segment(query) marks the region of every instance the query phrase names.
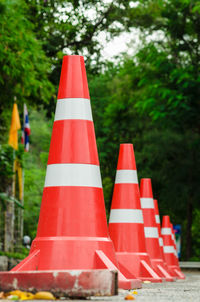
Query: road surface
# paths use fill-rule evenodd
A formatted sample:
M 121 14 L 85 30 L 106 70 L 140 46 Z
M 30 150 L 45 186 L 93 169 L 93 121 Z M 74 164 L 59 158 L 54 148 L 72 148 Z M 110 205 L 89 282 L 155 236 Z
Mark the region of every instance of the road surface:
M 175 282 L 152 283 L 148 284 L 144 284 L 142 289 L 137 290 L 137 294 L 132 295 L 135 297 L 135 302 L 200 302 L 200 271 L 185 272 L 186 280 L 179 280 Z M 119 290 L 118 296 L 106 297 L 91 297 L 84 300 L 78 300 L 72 299 L 73 302 L 77 301 L 81 302 L 85 301 L 96 302 L 110 302 L 117 301 L 115 302 L 125 301 L 125 298 L 129 291 L 123 290 Z M 69 299 L 63 299 L 59 301 L 65 302 L 69 302 Z M 10 300 L 0 300 L 0 302 L 7 302 Z M 43 300 L 34 300 L 38 302 Z
M 133 295 L 135 298 L 134 302 L 200 302 L 200 272 L 192 271 L 185 273 L 187 280 L 179 280 L 175 282 L 171 282 L 143 284 L 143 288 L 138 290 L 137 291 L 137 295 Z M 130 291 L 120 290 L 118 296 L 108 297 L 103 298 L 99 297 L 94 297 L 90 298 L 91 301 L 96 302 L 105 301 L 109 302 L 114 301 L 118 302 L 119 301 L 124 301 L 125 297 Z

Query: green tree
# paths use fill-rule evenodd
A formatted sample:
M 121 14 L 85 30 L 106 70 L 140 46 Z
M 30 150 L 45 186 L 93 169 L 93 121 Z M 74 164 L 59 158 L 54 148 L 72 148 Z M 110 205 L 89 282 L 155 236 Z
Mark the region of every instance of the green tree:
M 5 134 L 8 130 L 14 96 L 17 96 L 19 111 L 23 112 L 23 102 L 29 103 L 33 106 L 40 106 L 52 97 L 54 89 L 48 78 L 48 74 L 50 70 L 50 64 L 43 51 L 41 42 L 35 38 L 36 36 L 33 31 L 35 26 L 26 18 L 27 8 L 23 0 L 15 1 L 17 0 L 5 0 L 1 2 L 0 11 L 0 42 L 1 46 L 0 51 L 0 89 L 1 93 L 0 112 L 1 135 L 0 140 L 5 142 L 7 138 Z
M 99 61 L 103 61 L 100 55 L 102 46 L 100 40 L 98 39 L 98 35 L 103 32 L 106 34 L 108 40 L 124 31 L 127 20 L 127 11 L 129 11 L 131 1 L 124 0 L 108 1 L 86 0 L 69 0 L 71 1 L 61 0 L 52 1 L 48 0 L 40 0 L 38 1 L 26 0 L 26 2 L 29 7 L 28 17 L 35 26 L 35 31 L 38 38 L 44 42 L 43 46 L 47 56 L 51 58 L 54 65 L 58 65 L 57 58 L 61 59 L 63 55 L 63 52 L 67 54 L 81 54 L 87 58 L 87 62 L 96 66 Z
M 138 107 L 151 115 L 153 119 L 160 120 L 161 123 L 174 125 L 174 129 L 179 133 L 185 133 L 185 137 L 190 139 L 187 146 L 187 141 L 179 150 L 185 149 L 185 159 L 189 157 L 189 165 L 186 169 L 188 174 L 184 181 L 188 183 L 188 190 L 184 195 L 187 200 L 187 223 L 186 234 L 187 247 L 186 256 L 188 260 L 191 256 L 192 238 L 191 234 L 192 218 L 194 207 L 198 206 L 197 187 L 197 176 L 196 172 L 198 163 L 199 137 L 200 124 L 198 114 L 200 107 L 199 97 L 200 93 L 199 85 L 200 77 L 200 47 L 199 49 L 200 35 L 199 29 L 200 23 L 200 1 L 179 0 L 161 1 L 150 0 L 148 1 L 139 1 L 137 6 L 130 11 L 129 26 L 139 27 L 147 34 L 157 35 L 153 46 L 147 43 L 147 47 L 140 55 L 140 62 L 141 66 L 145 72 L 144 79 L 141 79 L 140 88 L 144 90 L 144 98 L 142 97 Z M 157 36 L 160 31 L 160 36 Z
M 51 135 L 53 121 L 46 119 L 44 111 L 37 112 L 35 109 L 30 112 L 31 128 L 31 134 L 30 151 L 24 154 L 24 170 L 25 190 L 24 203 L 25 207 L 24 214 L 24 234 L 28 234 L 33 239 L 35 238 L 36 234 L 40 208 L 45 177 Z
M 28 7 L 27 17 L 34 25 L 34 30 L 37 37 L 42 43 L 44 51 L 51 62 L 52 71 L 48 79 L 58 88 L 61 67 L 63 55 L 78 54 L 84 56 L 87 69 L 87 73 L 95 74 L 100 73 L 105 63 L 101 54 L 102 46 L 100 34 L 106 35 L 107 42 L 125 30 L 127 21 L 127 15 L 132 1 L 128 0 L 121 0 L 111 1 L 105 0 L 101 1 L 95 0 L 47 0 L 25 0 Z M 55 104 L 53 97 L 49 103 L 45 105 L 47 116 L 51 117 Z
M 188 258 L 188 249 L 190 248 L 189 257 L 196 252 L 192 248 L 192 243 L 197 241 L 191 234 L 193 209 L 199 207 L 198 202 L 199 188 L 198 190 L 199 160 L 198 154 L 200 150 L 198 124 L 196 106 L 196 91 L 199 85 L 199 79 L 190 74 L 192 66 L 187 64 L 177 66 L 169 52 L 149 43 L 133 58 L 125 59 L 120 68 L 116 68 L 115 73 L 109 78 L 106 73 L 95 80 L 91 91 L 95 111 L 98 110 L 98 124 L 96 128 L 97 140 L 99 145 L 101 165 L 106 182 L 106 202 L 108 210 L 110 205 L 119 144 L 129 142 L 134 144 L 137 163 L 138 167 L 139 177 L 151 177 L 153 182 L 154 196 L 158 198 L 161 214 L 170 214 L 172 222 L 182 224 L 184 237 L 183 244 L 183 255 Z M 104 108 L 96 104 L 98 100 L 98 94 L 94 84 L 102 85 L 101 91 Z

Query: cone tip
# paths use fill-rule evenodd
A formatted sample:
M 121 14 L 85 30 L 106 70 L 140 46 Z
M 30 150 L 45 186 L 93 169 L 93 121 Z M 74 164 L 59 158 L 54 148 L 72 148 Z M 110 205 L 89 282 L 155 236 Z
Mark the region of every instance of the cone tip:
M 154 200 L 154 207 L 156 215 L 159 215 L 158 202 L 155 198 Z
M 142 178 L 140 184 L 140 191 L 141 197 L 148 198 L 153 198 L 152 186 L 151 179 L 149 178 Z
M 170 227 L 170 219 L 169 215 L 164 215 L 162 219 L 162 227 Z
M 133 147 L 133 144 L 129 143 L 124 143 L 120 144 L 120 148 L 122 146 L 129 146 Z
M 78 59 L 79 58 L 84 61 L 84 57 L 81 55 L 64 55 L 63 58 L 63 60 L 70 59 Z
M 89 93 L 86 72 L 85 67 L 84 60 L 83 56 L 77 55 L 68 55 L 63 57 L 63 59 L 60 80 L 58 94 L 58 99 L 69 98 L 85 98 L 89 99 Z
M 125 170 L 123 169 L 130 170 L 136 170 L 136 165 L 134 151 L 133 144 L 127 143 L 122 143 L 124 144 L 120 144 L 119 154 L 118 161 L 117 170 Z

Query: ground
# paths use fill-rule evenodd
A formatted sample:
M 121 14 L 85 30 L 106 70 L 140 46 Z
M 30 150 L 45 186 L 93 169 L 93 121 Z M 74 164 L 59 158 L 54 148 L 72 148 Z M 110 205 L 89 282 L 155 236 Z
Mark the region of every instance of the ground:
M 135 293 L 135 302 L 200 302 L 200 271 L 192 271 L 185 273 L 187 280 L 179 280 L 175 282 L 169 282 L 144 284 L 142 289 L 137 290 L 137 296 Z M 106 297 L 92 297 L 85 300 L 73 300 L 73 302 L 79 301 L 81 302 L 85 301 L 96 302 L 102 302 L 125 301 L 125 298 L 129 291 L 123 290 L 119 290 L 118 296 Z M 62 302 L 67 302 L 70 300 L 65 299 L 61 299 Z M 1 300 L 1 302 L 6 302 L 9 300 Z M 41 300 L 35 300 L 38 302 Z
M 143 284 L 143 288 L 137 291 L 138 295 L 135 295 L 135 302 L 200 302 L 200 271 L 195 272 L 195 271 L 185 273 L 187 280 L 179 280 L 175 282 L 165 282 L 161 284 L 159 283 Z M 124 299 L 128 292 L 129 291 L 119 290 L 119 295 L 117 296 L 103 298 L 97 297 L 91 298 L 92 302 L 97 301 L 101 302 L 105 301 L 109 302 L 110 301 L 125 301 Z

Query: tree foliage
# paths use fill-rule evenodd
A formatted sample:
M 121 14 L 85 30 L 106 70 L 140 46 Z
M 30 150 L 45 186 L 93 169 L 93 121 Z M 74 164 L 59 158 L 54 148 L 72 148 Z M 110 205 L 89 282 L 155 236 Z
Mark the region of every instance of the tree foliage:
M 113 162 L 110 155 L 116 153 L 117 145 L 124 142 L 134 142 L 140 177 L 152 177 L 155 196 L 159 199 L 161 214 L 170 214 L 174 223 L 181 223 L 183 228 L 183 255 L 188 259 L 198 251 L 198 245 L 194 235 L 193 214 L 196 220 L 199 206 L 198 197 L 200 192 L 198 188 L 199 176 L 200 127 L 198 113 L 200 108 L 199 97 L 200 93 L 199 88 L 199 22 L 200 18 L 199 9 L 199 1 L 194 2 L 180 0 L 174 1 L 139 1 L 130 11 L 129 26 L 139 27 L 143 33 L 143 46 L 134 58 L 125 59 L 120 69 L 110 83 L 108 106 L 104 110 L 104 115 L 101 122 L 104 130 L 104 149 L 108 150 L 104 165 L 110 167 L 108 174 L 112 175 Z
M 19 108 L 22 113 L 23 102 L 27 102 L 33 106 L 40 105 L 45 102 L 48 102 L 49 98 L 52 96 L 54 89 L 48 78 L 48 73 L 50 69 L 50 65 L 43 50 L 41 41 L 37 40 L 33 31 L 34 25 L 26 17 L 27 7 L 23 0 L 15 1 L 17 0 L 8 1 L 6 0 L 1 3 L 0 18 L 0 41 L 1 45 L 0 52 L 0 89 L 1 93 L 0 112 L 1 134 L 6 131 L 9 123 L 9 115 L 13 104 L 14 96 L 16 96 L 19 103 Z
M 38 219 L 44 183 L 45 179 L 45 175 L 49 149 L 50 141 L 51 137 L 52 121 L 48 121 L 45 117 L 45 112 L 43 111 L 38 112 L 35 110 L 33 110 L 30 115 L 31 123 L 31 133 L 31 151 L 24 154 L 24 172 L 25 170 L 24 178 L 25 192 L 24 201 L 25 207 L 24 216 L 25 222 L 24 226 L 25 230 L 25 234 L 28 234 L 33 239 L 36 235 Z
M 28 17 L 35 25 L 35 31 L 38 38 L 44 42 L 43 46 L 47 56 L 53 60 L 55 66 L 56 64 L 56 58 L 62 59 L 63 51 L 68 54 L 82 54 L 87 58 L 88 62 L 97 65 L 99 60 L 103 61 L 99 55 L 102 47 L 100 40 L 98 39 L 98 35 L 103 32 L 107 35 L 107 39 L 117 35 L 124 30 L 127 19 L 127 12 L 130 8 L 130 1 L 125 0 L 109 1 L 83 0 L 73 0 L 69 1 L 63 0 L 50 1 L 38 0 L 40 1 L 25 0 L 29 7 L 29 12 Z
M 27 18 L 34 24 L 34 31 L 38 39 L 42 41 L 43 49 L 46 55 L 49 59 L 51 63 L 52 69 L 49 79 L 56 87 L 58 87 L 63 54 L 79 54 L 84 56 L 88 73 L 95 74 L 100 73 L 105 63 L 101 53 L 102 49 L 101 34 L 108 42 L 114 37 L 118 35 L 126 29 L 127 13 L 130 8 L 131 0 L 118 0 L 114 1 L 108 0 L 101 1 L 93 0 L 58 0 L 54 1 L 48 0 L 26 0 L 28 8 Z M 51 117 L 53 111 L 55 106 L 55 98 L 51 98 L 48 104 L 44 104 L 47 116 Z

